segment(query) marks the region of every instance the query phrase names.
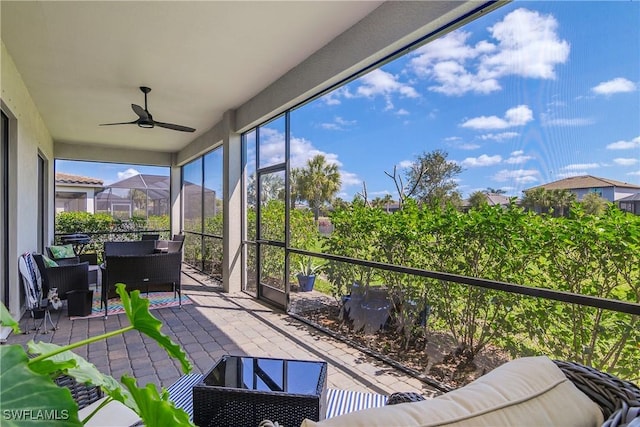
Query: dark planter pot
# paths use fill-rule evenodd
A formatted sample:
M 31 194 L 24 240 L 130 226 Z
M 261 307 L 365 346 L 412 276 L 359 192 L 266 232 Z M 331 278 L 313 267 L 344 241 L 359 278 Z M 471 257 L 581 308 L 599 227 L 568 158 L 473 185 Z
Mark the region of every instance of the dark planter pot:
M 300 287 L 301 291 L 306 292 L 313 290 L 313 288 L 315 281 L 316 276 L 314 275 L 306 276 L 308 275 L 298 274 L 297 277 L 298 283 Z

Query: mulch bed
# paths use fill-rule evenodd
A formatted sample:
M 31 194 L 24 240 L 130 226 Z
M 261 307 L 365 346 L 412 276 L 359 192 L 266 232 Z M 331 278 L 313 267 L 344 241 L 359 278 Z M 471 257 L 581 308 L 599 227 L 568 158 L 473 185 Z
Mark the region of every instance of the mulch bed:
M 467 384 L 487 372 L 509 360 L 508 355 L 499 349 L 488 347 L 481 351 L 472 361 L 456 349 L 456 343 L 448 333 L 429 331 L 426 337 L 410 343 L 407 348 L 403 348 L 399 334 L 393 329 L 384 329 L 370 335 L 366 335 L 362 332 L 354 332 L 351 328 L 349 323 L 340 319 L 337 304 L 324 302 L 311 304 L 307 301 L 297 306 L 296 314 L 348 340 L 382 355 L 450 389 L 455 389 Z

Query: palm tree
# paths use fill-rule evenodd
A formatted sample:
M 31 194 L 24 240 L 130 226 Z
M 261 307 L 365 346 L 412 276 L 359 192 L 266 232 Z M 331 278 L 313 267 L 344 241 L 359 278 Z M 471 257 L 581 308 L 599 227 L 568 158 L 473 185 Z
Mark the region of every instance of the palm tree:
M 556 189 L 550 191 L 551 204 L 553 207 L 558 209 L 558 216 L 565 216 L 565 209 L 570 207 L 572 203 L 576 200 L 576 195 L 570 191 L 566 189 Z
M 302 168 L 296 175 L 297 194 L 299 199 L 307 201 L 314 214 L 314 219 L 317 223 L 319 216 L 319 212 L 322 205 L 330 201 L 341 188 L 341 180 L 337 165 L 333 163 L 327 163 L 324 155 L 317 155 L 307 161 L 306 167 Z
M 486 194 L 495 194 L 499 195 L 502 194 L 506 194 L 506 191 L 502 189 L 496 189 L 488 186 L 484 192 Z

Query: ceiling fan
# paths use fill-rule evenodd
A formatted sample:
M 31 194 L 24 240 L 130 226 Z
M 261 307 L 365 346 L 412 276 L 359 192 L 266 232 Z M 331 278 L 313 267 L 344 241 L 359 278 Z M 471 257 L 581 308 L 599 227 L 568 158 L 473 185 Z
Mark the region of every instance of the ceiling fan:
M 136 124 L 142 128 L 153 128 L 156 126 L 168 129 L 185 132 L 194 132 L 196 129 L 175 124 L 161 122 L 154 120 L 147 108 L 147 95 L 152 89 L 141 85 L 140 89 L 144 94 L 145 103 L 144 104 L 144 109 L 140 106 L 135 104 L 131 104 L 132 109 L 139 117 L 137 120 L 129 122 L 112 123 L 100 124 L 100 126 L 122 125 L 127 124 Z

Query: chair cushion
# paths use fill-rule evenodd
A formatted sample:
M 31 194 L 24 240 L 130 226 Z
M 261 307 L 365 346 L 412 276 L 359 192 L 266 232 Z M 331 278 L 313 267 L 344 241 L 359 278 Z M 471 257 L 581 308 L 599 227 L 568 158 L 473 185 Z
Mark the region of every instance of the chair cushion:
M 59 266 L 59 264 L 50 258 L 45 255 L 42 255 L 42 258 L 46 267 L 55 267 Z
M 136 425 L 140 420 L 139 415 L 123 404 L 117 401 L 111 401 L 97 412 L 85 425 L 95 427 L 126 427 Z M 108 397 L 104 397 L 78 411 L 78 416 L 81 421 L 94 411 Z
M 325 426 L 419 426 L 423 427 L 442 426 L 571 426 L 600 426 L 603 422 L 603 416 L 599 406 L 578 390 L 556 365 L 546 356 L 516 359 L 503 365 L 464 387 L 429 400 L 368 409 L 317 422 L 306 420 L 302 423 L 302 427 Z
M 67 258 L 71 258 L 76 256 L 72 245 L 68 244 L 69 245 L 51 246 L 49 248 L 52 255 L 55 259 Z

